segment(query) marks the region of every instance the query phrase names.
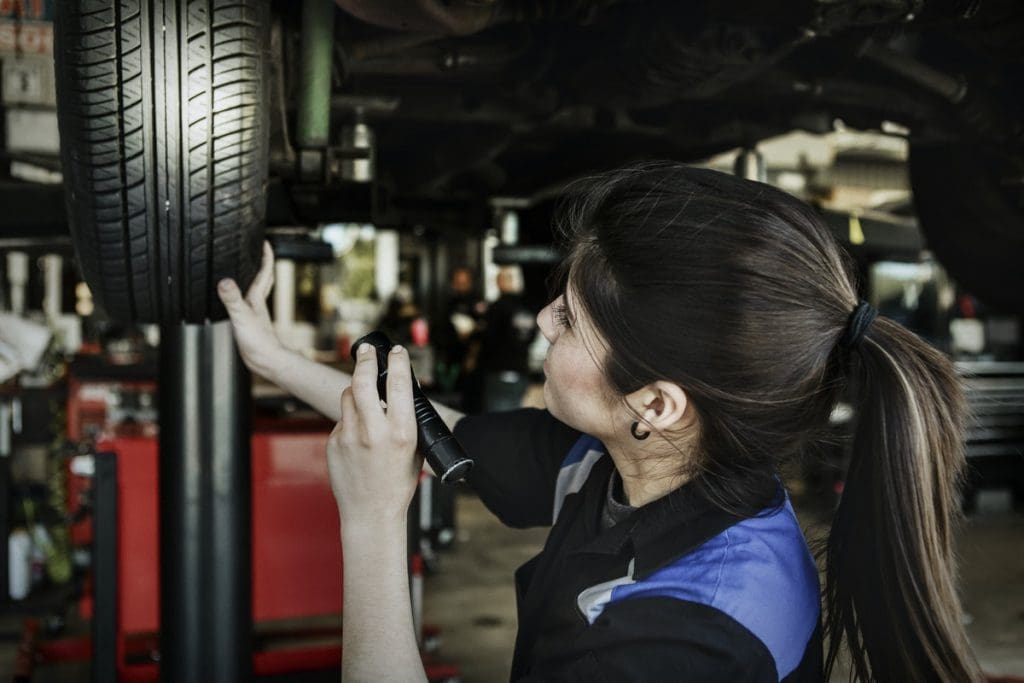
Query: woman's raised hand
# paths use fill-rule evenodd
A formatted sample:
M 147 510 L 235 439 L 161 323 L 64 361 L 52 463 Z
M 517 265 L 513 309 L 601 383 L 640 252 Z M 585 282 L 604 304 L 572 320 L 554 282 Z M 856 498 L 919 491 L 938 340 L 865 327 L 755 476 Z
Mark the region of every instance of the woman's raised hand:
M 332 433 L 327 445 L 327 460 L 332 488 L 338 504 L 343 525 L 373 525 L 403 522 L 416 488 L 423 460 L 416 452 L 417 440 L 416 421 L 413 404 L 412 377 L 408 352 L 401 346 L 394 346 L 388 356 L 387 401 L 386 408 L 379 397 L 377 386 L 377 357 L 372 345 L 363 343 L 357 352 L 351 387 L 344 389 L 341 398 L 342 418 Z
M 268 378 L 273 367 L 273 357 L 284 349 L 273 327 L 267 307 L 266 299 L 274 284 L 274 254 L 268 242 L 264 242 L 261 267 L 244 298 L 235 280 L 225 279 L 218 283 L 217 292 L 229 315 L 235 338 L 243 360 L 250 370 Z

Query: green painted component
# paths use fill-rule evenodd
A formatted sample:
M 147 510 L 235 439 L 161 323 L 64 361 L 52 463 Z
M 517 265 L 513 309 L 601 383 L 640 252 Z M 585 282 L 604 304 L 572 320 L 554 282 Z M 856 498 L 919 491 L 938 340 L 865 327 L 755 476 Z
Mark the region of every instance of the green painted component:
M 303 0 L 300 81 L 296 138 L 298 148 L 325 147 L 329 141 L 331 78 L 335 10 L 333 0 Z

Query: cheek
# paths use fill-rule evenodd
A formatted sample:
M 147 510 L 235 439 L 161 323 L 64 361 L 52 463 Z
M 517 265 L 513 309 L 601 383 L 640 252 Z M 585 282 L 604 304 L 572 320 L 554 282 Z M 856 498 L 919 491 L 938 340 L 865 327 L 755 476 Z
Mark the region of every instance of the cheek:
M 599 369 L 588 353 L 574 349 L 561 349 L 555 348 L 551 358 L 552 377 L 560 390 L 585 392 L 589 395 L 599 395 L 603 390 L 603 379 Z
M 567 358 L 552 358 L 552 371 L 544 385 L 544 396 L 547 407 L 555 417 L 574 428 L 588 434 L 603 435 L 614 418 L 605 400 L 606 390 L 602 375 L 591 359 Z
M 569 354 L 565 346 L 554 345 L 549 358 L 549 363 L 552 373 L 560 382 L 571 381 L 575 373 L 578 373 L 577 361 L 570 352 Z

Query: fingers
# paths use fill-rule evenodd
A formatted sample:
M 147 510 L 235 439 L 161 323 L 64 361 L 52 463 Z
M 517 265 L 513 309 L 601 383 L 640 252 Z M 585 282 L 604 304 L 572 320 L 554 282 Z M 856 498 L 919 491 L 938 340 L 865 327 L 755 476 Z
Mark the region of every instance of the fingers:
M 401 346 L 396 345 L 390 350 L 388 362 L 387 393 L 388 399 L 387 421 L 390 429 L 394 434 L 415 440 L 415 417 L 413 400 L 412 377 L 408 352 Z
M 349 386 L 344 389 L 341 396 L 341 419 L 336 425 L 332 434 L 336 434 L 339 442 L 351 446 L 364 447 L 372 445 L 372 434 L 357 402 L 355 386 Z M 378 431 L 374 433 L 382 433 Z
M 259 312 L 266 311 L 266 300 L 274 284 L 274 254 L 269 242 L 264 241 L 262 260 L 260 269 L 249 288 L 246 298 L 250 305 Z
M 249 288 L 247 294 L 243 296 L 236 282 L 230 278 L 225 278 L 218 283 L 217 290 L 218 295 L 230 314 L 240 314 L 245 312 L 246 304 L 257 311 L 266 310 L 266 299 L 274 283 L 274 259 L 273 252 L 268 242 L 264 242 L 261 267 Z
M 378 371 L 376 353 L 372 345 L 363 343 L 357 351 L 356 365 L 352 375 L 352 388 L 356 407 L 360 419 L 370 433 L 387 428 L 384 411 L 380 404 L 380 398 L 377 388 L 377 377 Z
M 263 243 L 262 255 L 261 272 L 266 271 L 270 274 L 271 279 L 273 275 L 274 253 L 271 244 L 266 239 Z
M 349 430 L 355 430 L 358 426 L 359 417 L 355 410 L 355 398 L 352 397 L 352 387 L 345 387 L 345 390 L 341 392 L 341 421 L 335 426 L 334 433 L 340 435 Z
M 243 297 L 240 290 L 234 280 L 230 279 L 224 279 L 219 282 L 217 288 L 218 295 L 229 315 L 234 319 L 238 316 L 243 316 L 250 311 Z

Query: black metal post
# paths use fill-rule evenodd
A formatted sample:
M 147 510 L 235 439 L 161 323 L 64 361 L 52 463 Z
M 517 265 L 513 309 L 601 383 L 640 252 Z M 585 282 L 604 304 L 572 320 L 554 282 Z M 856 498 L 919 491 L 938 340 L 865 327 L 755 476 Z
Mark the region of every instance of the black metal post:
M 95 611 L 92 627 L 93 637 L 92 680 L 96 683 L 103 683 L 117 680 L 118 549 L 117 519 L 118 514 L 117 455 L 110 452 L 96 453 L 93 486 L 94 513 L 93 524 L 94 533 L 93 556 L 94 567 L 93 592 Z
M 198 325 L 164 325 L 161 334 L 160 391 L 160 460 L 161 680 L 179 683 L 207 680 L 231 683 L 251 680 L 252 669 L 251 566 L 251 494 L 248 411 L 249 378 L 235 348 L 229 323 Z

